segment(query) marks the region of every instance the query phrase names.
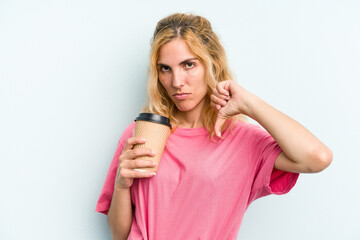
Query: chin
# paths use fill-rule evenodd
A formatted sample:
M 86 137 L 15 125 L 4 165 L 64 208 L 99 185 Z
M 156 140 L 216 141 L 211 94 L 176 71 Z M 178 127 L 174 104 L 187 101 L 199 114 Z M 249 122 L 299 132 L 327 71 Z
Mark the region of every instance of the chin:
M 184 112 L 192 110 L 194 107 L 195 106 L 182 106 L 176 105 L 177 109 L 180 111 Z
M 192 108 L 186 108 L 182 107 L 182 108 L 177 107 L 178 110 L 182 112 L 186 112 L 192 110 Z

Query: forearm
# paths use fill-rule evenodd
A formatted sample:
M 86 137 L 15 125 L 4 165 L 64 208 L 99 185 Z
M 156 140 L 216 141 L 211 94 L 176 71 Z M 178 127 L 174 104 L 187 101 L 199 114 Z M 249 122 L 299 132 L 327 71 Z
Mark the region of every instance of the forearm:
M 216 85 L 211 96 L 211 106 L 218 110 L 217 119 L 215 123 L 214 129 L 218 137 L 221 137 L 221 127 L 229 117 L 242 113 L 252 118 L 265 128 L 280 146 L 282 150 L 275 162 L 274 168 L 285 171 L 300 172 L 319 172 L 326 168 L 332 161 L 332 152 L 318 139 L 299 123 L 277 110 L 255 95 L 249 92 L 240 86 L 235 82 L 231 80 L 227 80 L 221 82 Z
M 124 239 L 126 240 L 130 232 L 132 221 L 132 209 L 130 193 L 130 189 L 124 189 L 115 187 L 110 208 L 108 212 L 108 224 L 111 232 L 112 240 Z
M 258 97 L 248 92 L 249 96 L 249 100 L 247 106 L 248 115 L 256 121 L 266 129 L 279 145 L 282 149 L 283 153 L 292 161 L 301 165 L 308 166 L 310 167 L 315 164 L 326 162 L 331 152 L 326 146 L 303 126 L 293 119 L 282 113 Z

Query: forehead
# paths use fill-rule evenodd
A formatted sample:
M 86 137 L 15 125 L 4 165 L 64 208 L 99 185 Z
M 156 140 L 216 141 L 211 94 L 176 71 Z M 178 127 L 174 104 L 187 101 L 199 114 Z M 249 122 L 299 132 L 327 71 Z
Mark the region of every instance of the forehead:
M 183 61 L 183 60 L 196 57 L 190 50 L 187 45 L 185 41 L 179 38 L 172 40 L 161 47 L 159 53 L 158 63 L 161 63 L 169 65 L 175 65 Z

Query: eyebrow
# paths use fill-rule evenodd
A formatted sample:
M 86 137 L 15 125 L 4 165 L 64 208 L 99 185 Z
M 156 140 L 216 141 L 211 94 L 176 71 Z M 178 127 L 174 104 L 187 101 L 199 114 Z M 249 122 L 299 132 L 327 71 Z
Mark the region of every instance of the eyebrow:
M 197 58 L 190 58 L 188 59 L 187 59 L 181 62 L 179 65 L 181 65 L 189 61 L 194 60 L 200 60 Z M 157 63 L 157 66 L 168 66 L 168 65 L 161 63 Z

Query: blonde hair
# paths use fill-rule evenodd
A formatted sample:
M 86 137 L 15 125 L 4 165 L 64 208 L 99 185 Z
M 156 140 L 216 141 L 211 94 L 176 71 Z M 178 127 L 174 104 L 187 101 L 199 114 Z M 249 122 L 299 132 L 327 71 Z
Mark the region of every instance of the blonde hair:
M 222 46 L 217 36 L 212 30 L 210 22 L 203 17 L 190 14 L 186 14 L 176 13 L 160 20 L 156 27 L 151 44 L 149 71 L 148 94 L 148 102 L 142 111 L 158 114 L 169 118 L 175 130 L 179 123 L 175 116 L 177 108 L 158 79 L 157 63 L 160 49 L 163 45 L 177 38 L 184 40 L 190 50 L 204 65 L 206 70 L 205 77 L 207 84 L 207 93 L 205 97 L 205 107 L 201 115 L 204 126 L 209 131 L 211 139 L 215 136 L 214 127 L 218 112 L 210 106 L 210 97 L 213 90 L 219 82 L 233 79 L 227 61 L 224 48 Z M 231 122 L 236 117 L 232 117 L 227 123 Z M 224 124 L 223 130 L 230 124 Z

